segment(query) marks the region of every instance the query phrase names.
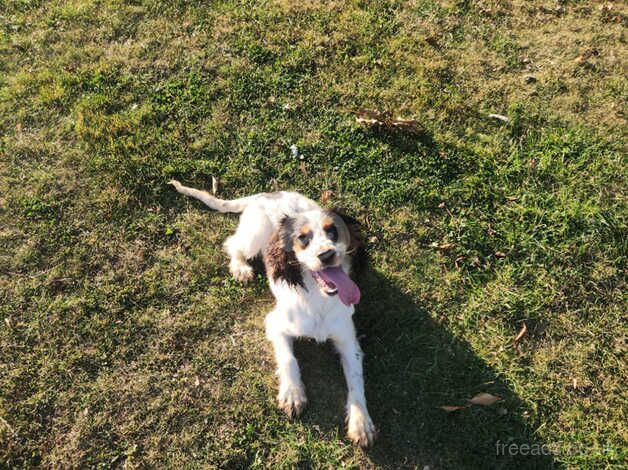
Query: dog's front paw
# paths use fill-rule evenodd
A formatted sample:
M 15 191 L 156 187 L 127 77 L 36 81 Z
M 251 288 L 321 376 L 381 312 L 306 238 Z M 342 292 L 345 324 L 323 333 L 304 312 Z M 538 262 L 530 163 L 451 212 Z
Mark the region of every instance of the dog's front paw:
M 253 268 L 249 265 L 245 263 L 239 263 L 235 264 L 230 264 L 230 271 L 233 277 L 238 281 L 245 283 L 249 282 L 253 277 Z
M 281 388 L 277 398 L 279 408 L 282 410 L 291 418 L 299 416 L 307 404 L 307 400 L 303 386 L 291 384 Z
M 363 447 L 369 447 L 374 441 L 377 433 L 374 425 L 368 413 L 357 407 L 352 407 L 348 419 L 348 427 L 347 436 L 353 443 Z

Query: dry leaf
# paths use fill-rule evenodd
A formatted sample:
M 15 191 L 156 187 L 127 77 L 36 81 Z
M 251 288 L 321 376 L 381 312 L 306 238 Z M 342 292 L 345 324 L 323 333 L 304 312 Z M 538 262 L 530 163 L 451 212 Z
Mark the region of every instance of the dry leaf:
M 198 387 L 200 386 L 200 380 L 198 376 L 196 376 L 195 379 L 195 386 Z
M 218 178 L 213 176 L 212 177 L 212 194 L 215 195 L 216 195 L 220 188 L 220 182 Z
M 392 118 L 390 112 L 382 112 L 364 109 L 359 109 L 354 111 L 350 111 L 356 116 L 356 121 L 361 124 L 372 125 L 383 125 Z
M 471 404 L 483 406 L 489 406 L 501 400 L 503 398 L 491 394 L 482 392 L 476 395 L 467 401 Z
M 301 160 L 299 164 L 300 171 L 301 171 L 304 176 L 308 176 L 308 175 L 304 160 Z
M 394 127 L 402 128 L 411 132 L 420 132 L 421 129 L 417 121 L 412 119 L 405 119 L 397 117 L 397 118 L 391 121 L 391 125 Z
M 363 109 L 349 111 L 354 114 L 357 122 L 368 127 L 379 127 L 387 129 L 399 129 L 407 131 L 411 133 L 420 133 L 422 129 L 418 122 L 412 119 L 394 118 L 393 119 L 391 111 L 386 111 L 382 112 L 373 110 Z
M 321 203 L 326 204 L 331 200 L 333 194 L 331 190 L 326 190 L 322 192 L 320 198 Z
M 527 331 L 527 324 L 523 323 L 521 328 L 515 338 L 513 342 L 515 347 L 517 347 L 522 338 L 526 335 Z
M 458 406 L 451 406 L 445 405 L 439 407 L 449 413 L 450 412 L 451 412 L 463 409 L 468 407 L 470 405 Z
M 498 251 L 496 253 L 495 251 L 495 256 L 499 258 L 503 258 L 507 256 L 506 255 L 504 252 Z

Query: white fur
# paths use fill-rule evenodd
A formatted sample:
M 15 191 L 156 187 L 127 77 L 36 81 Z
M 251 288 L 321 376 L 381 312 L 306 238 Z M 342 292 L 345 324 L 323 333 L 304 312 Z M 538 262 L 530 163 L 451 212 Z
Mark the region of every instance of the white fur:
M 175 181 L 171 181 L 178 192 L 197 198 L 212 208 L 224 212 L 242 212 L 237 230 L 223 245 L 230 258 L 230 271 L 237 280 L 246 281 L 253 277 L 252 269 L 247 260 L 256 256 L 265 248 L 285 216 L 305 218 L 313 233 L 312 241 L 307 249 L 296 254 L 302 267 L 304 287 L 289 285 L 281 278 L 276 281 L 269 277 L 270 288 L 276 300 L 275 308 L 265 317 L 266 335 L 274 348 L 279 383 L 278 404 L 290 416 L 298 415 L 303 409 L 307 402 L 298 364 L 293 353 L 293 339 L 299 337 L 312 338 L 319 342 L 331 340 L 340 354 L 348 389 L 347 410 L 348 436 L 353 442 L 366 447 L 373 442 L 376 432 L 367 409 L 364 391 L 362 364 L 362 352 L 358 343 L 352 318 L 354 307 L 343 305 L 338 295 L 330 296 L 323 293 L 311 275 L 309 270 L 320 270 L 321 266 L 316 254 L 328 248 L 329 242 L 323 235 L 320 223 L 326 213 L 313 201 L 295 192 L 263 193 L 232 201 L 225 201 L 218 199 L 206 192 L 186 187 Z M 339 242 L 333 245 L 338 254 L 338 261 L 348 273 L 350 267 L 346 244 Z

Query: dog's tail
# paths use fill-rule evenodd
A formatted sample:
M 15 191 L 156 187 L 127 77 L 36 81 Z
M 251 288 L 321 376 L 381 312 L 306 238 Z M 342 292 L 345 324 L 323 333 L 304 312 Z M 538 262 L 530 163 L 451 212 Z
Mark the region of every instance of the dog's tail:
M 179 193 L 195 198 L 199 200 L 212 209 L 224 213 L 230 212 L 233 213 L 241 213 L 247 206 L 256 196 L 252 196 L 231 200 L 223 200 L 215 197 L 208 193 L 208 192 L 184 186 L 178 180 L 171 180 L 168 183 L 174 186 Z

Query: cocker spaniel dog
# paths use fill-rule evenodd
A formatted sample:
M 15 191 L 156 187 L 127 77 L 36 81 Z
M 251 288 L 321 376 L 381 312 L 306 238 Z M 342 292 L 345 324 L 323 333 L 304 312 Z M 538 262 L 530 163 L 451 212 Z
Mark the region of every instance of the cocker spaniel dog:
M 349 276 L 353 258 L 361 246 L 354 230 L 336 213 L 323 209 L 313 201 L 295 192 L 262 193 L 234 200 L 221 200 L 203 191 L 184 186 L 174 179 L 171 183 L 179 193 L 198 199 L 212 209 L 222 212 L 241 213 L 237 231 L 224 242 L 224 249 L 230 257 L 229 271 L 238 280 L 245 282 L 252 278 L 253 270 L 247 261 L 262 253 L 271 290 L 276 300 L 275 308 L 265 317 L 266 334 L 274 349 L 279 379 L 278 403 L 280 408 L 291 417 L 299 415 L 307 402 L 298 364 L 293 352 L 293 339 L 299 337 L 312 338 L 319 342 L 332 341 L 340 355 L 348 388 L 347 411 L 348 437 L 356 444 L 367 446 L 373 442 L 376 431 L 367 409 L 364 391 L 362 360 L 363 354 L 357 340 L 352 318 L 354 307 L 360 300 L 360 290 Z

